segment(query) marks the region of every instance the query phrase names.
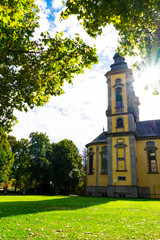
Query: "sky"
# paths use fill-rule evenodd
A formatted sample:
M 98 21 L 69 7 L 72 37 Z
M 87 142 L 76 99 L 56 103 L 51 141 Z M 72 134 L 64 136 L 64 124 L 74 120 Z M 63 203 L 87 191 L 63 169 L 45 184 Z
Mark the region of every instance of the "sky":
M 104 28 L 103 34 L 95 39 L 90 38 L 85 32 L 82 27 L 78 22 L 75 16 L 71 16 L 69 19 L 60 22 L 59 19 L 60 13 L 64 7 L 61 0 L 37 0 L 37 3 L 40 9 L 40 21 L 39 19 L 40 28 L 36 30 L 35 37 L 37 39 L 41 31 L 49 31 L 52 37 L 57 31 L 59 32 L 64 31 L 66 36 L 73 37 L 75 33 L 79 33 L 81 38 L 89 45 L 92 46 L 96 45 L 97 51 L 99 58 L 99 63 L 95 65 L 89 70 L 85 70 L 85 73 L 74 77 L 72 85 L 66 83 L 64 87 L 65 93 L 61 96 L 51 97 L 49 103 L 42 107 L 36 107 L 32 110 L 30 110 L 26 113 L 17 111 L 13 112 L 18 119 L 18 123 L 13 128 L 11 135 L 15 136 L 18 140 L 22 138 L 29 138 L 30 132 L 39 132 L 46 133 L 52 143 L 56 143 L 64 139 L 69 139 L 73 141 L 82 154 L 86 144 L 90 142 L 100 134 L 103 130 L 103 127 L 107 132 L 107 119 L 105 115 L 105 112 L 107 108 L 107 86 L 106 79 L 103 74 L 110 70 L 110 66 L 113 62 L 113 57 L 118 46 L 118 32 L 111 25 Z M 151 89 L 145 90 L 146 81 L 153 82 L 154 80 L 154 72 L 152 71 L 143 76 L 143 78 L 139 78 L 135 72 L 135 78 L 134 87 L 136 95 L 139 97 L 140 103 L 140 121 L 146 120 L 160 119 L 160 96 L 153 96 Z M 124 58 L 130 68 L 132 66 L 134 59 L 128 57 Z

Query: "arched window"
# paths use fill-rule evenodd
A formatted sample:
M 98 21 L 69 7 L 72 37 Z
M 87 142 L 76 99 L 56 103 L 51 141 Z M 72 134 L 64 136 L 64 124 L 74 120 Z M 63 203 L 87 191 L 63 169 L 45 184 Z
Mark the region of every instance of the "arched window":
M 90 147 L 89 150 L 91 153 L 93 151 L 93 147 Z
M 105 151 L 108 149 L 107 146 L 102 146 L 102 150 Z
M 155 150 L 148 150 L 148 158 L 149 168 L 149 172 L 152 173 L 157 172 L 157 167 L 156 158 L 156 154 Z
M 116 150 L 116 157 L 117 161 L 116 166 L 116 171 L 125 171 L 127 170 L 126 166 L 127 168 L 126 163 L 126 149 L 127 145 L 126 144 L 122 142 L 118 142 L 115 146 Z
M 123 128 L 124 127 L 124 123 L 122 118 L 118 118 L 117 121 L 117 128 Z
M 147 151 L 148 167 L 148 172 L 151 173 L 157 173 L 158 171 L 157 164 L 156 153 L 157 147 L 156 147 L 154 142 L 153 141 L 150 141 L 146 142 L 146 145 L 145 150 Z
M 103 174 L 107 174 L 108 172 L 108 154 L 106 153 L 102 153 L 101 156 L 101 173 Z
M 88 171 L 89 169 L 88 174 L 93 174 L 93 155 L 89 155 L 89 167 Z
M 116 97 L 116 108 L 120 108 L 123 107 L 122 94 L 122 89 L 123 88 L 119 87 L 115 89 Z

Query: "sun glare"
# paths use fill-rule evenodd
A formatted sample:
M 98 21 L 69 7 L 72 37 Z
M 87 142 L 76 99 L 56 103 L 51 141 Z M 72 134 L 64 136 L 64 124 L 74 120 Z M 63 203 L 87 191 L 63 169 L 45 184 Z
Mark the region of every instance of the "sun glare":
M 153 65 L 154 66 L 150 66 L 146 67 L 140 75 L 138 73 L 137 78 L 138 79 L 137 84 L 138 85 L 137 87 L 142 89 L 149 90 L 149 92 L 151 92 L 156 95 L 160 93 L 160 67 Z
M 146 68 L 144 72 L 143 72 L 141 76 L 144 81 L 144 83 L 150 86 L 151 86 L 155 87 L 153 86 L 157 85 L 158 81 L 160 77 L 160 69 L 158 67 L 152 66 L 147 68 Z

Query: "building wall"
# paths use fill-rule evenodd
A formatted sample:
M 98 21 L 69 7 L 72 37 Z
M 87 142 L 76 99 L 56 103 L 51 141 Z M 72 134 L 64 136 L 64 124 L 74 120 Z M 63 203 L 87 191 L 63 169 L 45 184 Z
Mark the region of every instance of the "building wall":
M 129 137 L 128 136 L 121 138 L 117 137 L 112 137 L 112 164 L 113 180 L 112 184 L 121 185 L 131 185 L 131 171 L 130 156 L 129 139 Z M 117 170 L 117 153 L 116 146 L 119 140 L 120 142 L 122 138 L 123 140 L 125 142 L 122 142 L 126 145 L 125 150 L 125 154 L 126 170 L 121 170 L 121 168 L 124 169 L 124 165 L 123 167 L 124 161 L 120 162 L 119 165 L 119 170 Z M 124 177 L 127 179 L 125 180 L 119 180 L 118 181 L 119 177 Z
M 115 87 L 114 89 L 115 81 L 118 77 L 119 78 L 121 79 L 121 83 L 125 86 L 122 87 L 123 91 L 122 93 L 123 97 L 124 111 L 125 112 L 127 112 L 127 98 L 126 83 L 126 74 L 125 72 L 123 73 L 118 73 L 113 75 L 112 74 L 110 78 L 111 80 L 111 94 L 112 104 L 112 108 L 111 112 L 112 114 L 116 114 L 115 109 Z
M 150 139 L 148 140 L 138 140 L 136 143 L 136 147 L 137 165 L 137 173 L 138 183 L 138 187 L 142 188 L 149 187 L 149 191 L 153 199 L 155 197 L 160 198 L 160 173 L 159 175 L 160 169 L 160 139 Z M 148 167 L 148 163 L 147 152 L 145 149 L 146 148 L 146 144 L 148 141 L 152 141 L 155 143 L 155 147 L 157 147 L 156 154 L 157 165 L 158 173 L 149 173 Z
M 93 168 L 94 170 L 92 174 L 88 174 L 87 179 L 87 190 L 86 188 L 87 195 L 98 196 L 121 197 L 131 197 L 135 198 L 139 197 L 148 198 L 152 197 L 155 198 L 160 198 L 160 138 L 152 140 L 142 139 L 136 139 L 136 123 L 139 119 L 139 101 L 134 92 L 133 87 L 133 75 L 132 70 L 125 66 L 122 60 L 116 65 L 111 65 L 111 70 L 104 75 L 107 77 L 108 89 L 108 108 L 106 112 L 108 119 L 108 129 L 106 142 L 94 142 L 93 145 L 89 144 L 88 151 L 88 173 L 89 171 L 89 156 L 93 154 Z M 149 172 L 148 163 L 148 158 L 147 151 L 153 149 L 156 151 L 157 170 L 153 173 Z M 108 146 L 107 152 L 108 156 L 108 174 L 102 174 L 101 169 L 101 165 L 102 147 Z M 154 142 L 153 146 L 147 145 L 149 141 Z M 121 62 L 122 69 L 119 64 Z
M 102 174 L 101 171 L 101 155 L 102 153 L 106 153 L 106 151 L 102 151 L 102 147 L 107 146 L 107 142 L 106 144 L 102 144 L 92 145 L 88 148 L 88 157 L 87 168 L 87 172 L 89 173 L 89 156 L 92 155 L 93 155 L 93 174 L 89 174 L 87 176 L 87 186 L 105 186 L 105 188 L 108 184 L 108 174 Z M 89 150 L 91 148 L 93 148 L 93 150 L 91 153 Z

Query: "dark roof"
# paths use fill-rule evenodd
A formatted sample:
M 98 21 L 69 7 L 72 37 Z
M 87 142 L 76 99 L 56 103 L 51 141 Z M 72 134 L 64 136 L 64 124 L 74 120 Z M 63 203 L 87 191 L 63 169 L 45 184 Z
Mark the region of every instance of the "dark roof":
M 103 132 L 90 143 L 102 142 L 107 141 L 107 132 L 105 131 Z
M 114 62 L 110 67 L 111 67 L 111 71 L 119 70 L 128 68 L 127 63 L 126 63 L 124 58 L 119 55 L 119 53 L 115 53 L 114 58 L 113 56 Z
M 153 137 L 160 136 L 160 120 L 153 120 L 149 121 L 141 121 L 136 123 L 136 131 L 137 137 Z
M 148 121 L 141 121 L 136 123 L 136 132 L 137 138 L 155 137 L 160 137 L 160 120 L 152 120 Z M 107 144 L 107 137 L 108 133 L 109 132 L 105 131 L 103 132 L 91 142 L 87 144 L 86 143 L 86 147 L 90 146 L 90 145 L 98 143 L 102 143 L 106 142 Z
M 93 144 L 107 142 L 107 132 L 105 131 L 103 132 L 91 142 L 87 144 L 86 145 L 87 148 L 88 146 Z

